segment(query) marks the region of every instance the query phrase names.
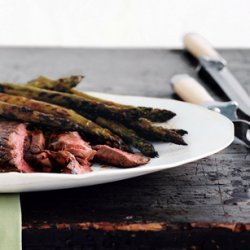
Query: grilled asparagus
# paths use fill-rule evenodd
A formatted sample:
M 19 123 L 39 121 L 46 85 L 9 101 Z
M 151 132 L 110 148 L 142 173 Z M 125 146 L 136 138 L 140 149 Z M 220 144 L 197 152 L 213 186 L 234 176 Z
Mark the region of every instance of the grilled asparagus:
M 178 131 L 165 128 L 164 127 L 155 125 L 148 120 L 144 118 L 139 118 L 138 120 L 128 124 L 130 126 L 137 131 L 140 135 L 149 140 L 156 141 L 160 141 L 171 142 L 180 145 L 187 145 L 187 144 L 183 139 L 181 135 L 182 134 L 186 133 L 186 131 L 184 130 L 179 130 L 179 134 Z
M 140 150 L 143 154 L 150 157 L 154 157 L 158 156 L 158 154 L 151 143 L 140 137 L 135 133 L 135 131 L 124 126 L 123 124 L 106 119 L 102 117 L 98 117 L 96 120 L 96 123 L 104 127 L 108 128 L 113 132 L 118 135 L 126 142 L 132 145 L 136 148 Z
M 122 108 L 133 108 L 133 106 L 127 105 L 125 105 L 109 101 L 99 98 L 93 96 L 77 90 L 73 88 L 77 85 L 75 84 L 72 85 L 71 81 L 69 81 L 70 77 L 65 80 L 62 81 L 62 79 L 54 80 L 48 78 L 43 76 L 41 76 L 37 78 L 28 82 L 26 85 L 44 89 L 57 91 L 61 92 L 65 92 L 77 95 L 89 100 L 100 102 L 112 106 L 116 106 Z M 73 82 L 76 83 L 76 81 Z
M 109 101 L 99 98 L 93 96 L 77 90 L 73 88 L 73 87 L 70 81 L 66 81 L 52 80 L 47 78 L 43 76 L 41 76 L 37 78 L 28 82 L 26 85 L 44 89 L 57 91 L 61 92 L 65 92 L 77 95 L 89 100 L 100 102 L 112 106 L 116 106 L 120 108 L 133 108 L 133 106 L 129 105 L 124 105 L 122 104 Z
M 172 112 L 167 110 L 160 110 L 151 108 L 137 107 L 125 109 L 111 106 L 99 102 L 91 101 L 79 96 L 55 91 L 47 90 L 29 86 L 14 84 L 4 83 L 0 83 L 0 92 L 15 95 L 19 95 L 59 105 L 72 109 L 85 116 L 91 119 L 98 117 L 99 115 L 121 121 L 126 120 L 130 120 L 132 121 L 141 117 L 148 116 L 145 114 L 151 113 L 151 120 L 164 121 L 172 118 L 176 114 Z
M 147 139 L 152 140 L 159 140 L 173 142 L 179 144 L 185 145 L 186 144 L 182 138 L 177 132 L 169 130 L 156 126 L 152 126 L 151 122 L 145 119 L 138 117 L 138 113 L 125 112 L 124 109 L 120 110 L 120 109 L 95 102 L 89 102 L 85 100 L 78 96 L 54 91 L 46 90 L 28 86 L 14 84 L 2 83 L 0 86 L 0 92 L 2 92 L 15 95 L 19 95 L 44 101 L 71 108 L 84 115 L 90 119 L 96 119 L 99 115 L 114 119 L 115 120 L 119 120 L 130 126 Z
M 120 109 L 118 110 L 124 109 L 124 111 L 134 110 L 133 111 L 134 114 L 136 110 L 138 114 L 138 116 L 143 117 L 155 122 L 164 122 L 172 118 L 172 117 L 176 115 L 172 112 L 168 110 L 163 110 L 155 108 L 140 107 L 136 107 L 129 105 L 125 105 L 118 103 L 109 101 L 99 98 L 90 95 L 76 90 L 72 88 L 72 84 L 73 80 L 70 79 L 74 77 L 55 80 L 51 80 L 47 78 L 43 77 L 39 77 L 36 79 L 31 81 L 26 85 L 44 89 L 70 93 L 77 96 L 81 97 L 83 101 L 84 100 L 90 102 L 94 102 Z M 76 78 L 80 76 L 74 76 Z
M 19 107 L 19 106 L 4 102 L 0 101 L 0 117 L 16 120 L 35 123 L 42 125 L 49 126 L 66 130 L 81 130 L 79 126 L 76 124 L 67 119 L 63 118 L 37 111 L 31 109 L 26 107 Z
M 24 107 L 41 112 L 66 119 L 72 123 L 78 125 L 82 132 L 92 135 L 97 142 L 107 144 L 113 147 L 120 148 L 128 151 L 128 149 L 124 142 L 117 136 L 113 134 L 107 129 L 103 128 L 99 126 L 95 123 L 78 114 L 72 110 L 48 103 L 43 102 L 30 99 L 20 96 L 14 96 L 6 94 L 0 93 L 0 101 L 9 103 L 17 106 Z M 61 126 L 61 130 L 65 127 Z M 52 126 L 49 123 L 48 125 Z
M 80 75 L 79 75 L 75 75 L 73 76 L 62 78 L 60 78 L 56 80 L 52 80 L 48 78 L 43 76 L 39 76 L 39 77 L 28 82 L 27 85 L 35 87 L 53 90 L 57 91 L 68 92 L 66 91 L 74 87 L 81 82 L 81 80 L 85 77 Z

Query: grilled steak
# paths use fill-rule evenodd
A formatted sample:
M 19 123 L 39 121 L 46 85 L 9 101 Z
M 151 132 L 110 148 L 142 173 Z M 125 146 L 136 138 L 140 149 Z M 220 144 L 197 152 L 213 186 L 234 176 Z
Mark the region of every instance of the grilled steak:
M 92 160 L 96 152 L 96 151 L 91 148 L 88 143 L 83 140 L 80 136 L 78 132 L 63 132 L 65 133 L 53 134 L 52 134 L 50 138 L 49 149 L 56 151 L 62 150 L 65 151 L 65 150 L 77 157 L 88 160 Z
M 52 172 L 54 165 L 54 164 L 51 160 L 48 153 L 45 149 L 45 137 L 42 131 L 38 129 L 35 129 L 28 132 L 29 136 L 27 138 L 26 136 L 25 145 L 24 158 L 30 165 L 34 167 L 36 171 L 48 172 Z
M 33 163 L 38 165 L 42 170 L 42 172 L 47 172 L 45 173 L 53 172 L 53 170 L 55 167 L 55 162 L 51 159 L 49 151 L 44 151 L 37 154 L 33 155 Z
M 0 120 L 0 171 L 3 172 L 15 171 L 22 172 L 33 172 L 33 169 L 29 165 L 24 159 L 24 142 L 27 135 L 26 124 L 12 121 Z
M 67 173 L 81 174 L 91 171 L 90 164 L 89 160 L 92 160 L 96 152 L 96 151 L 91 148 L 88 143 L 84 141 L 81 137 L 78 132 L 64 132 L 60 133 L 54 133 L 50 136 L 48 149 L 52 151 L 50 151 L 50 155 L 63 168 L 60 172 Z
M 45 137 L 42 131 L 38 129 L 36 129 L 31 131 L 30 130 L 31 140 L 30 145 L 30 149 L 29 149 L 31 153 L 36 154 L 42 152 L 45 148 Z
M 75 174 L 84 174 L 92 171 L 90 161 L 94 159 L 98 161 L 113 165 L 119 167 L 133 167 L 143 165 L 149 162 L 150 158 L 141 155 L 133 154 L 120 150 L 116 148 L 112 148 L 106 145 L 96 145 L 93 150 L 89 144 L 82 139 L 78 132 L 65 132 L 46 134 L 46 138 L 41 130 L 37 129 L 27 131 L 25 123 L 4 120 L 0 120 L 0 172 L 8 172 L 12 171 L 25 172 L 32 172 L 36 171 L 49 172 L 57 172 Z
M 59 164 L 61 168 L 60 172 L 62 173 L 77 174 L 82 174 L 87 173 L 92 171 L 89 163 L 84 165 L 81 165 L 76 159 L 74 155 L 67 151 L 61 151 L 53 152 L 55 151 L 50 151 L 49 153 L 52 158 Z
M 106 145 L 98 145 L 93 148 L 97 151 L 94 158 L 95 160 L 109 164 L 119 167 L 134 167 L 138 166 L 143 165 L 149 162 L 150 158 L 141 155 L 133 154 L 114 148 L 112 148 Z
M 25 160 L 32 166 L 33 166 L 36 171 L 50 173 L 48 172 L 53 172 L 53 170 L 55 166 L 55 164 L 51 158 L 49 153 L 49 151 L 46 151 L 46 150 L 36 154 L 32 154 L 30 151 L 26 151 L 25 154 Z

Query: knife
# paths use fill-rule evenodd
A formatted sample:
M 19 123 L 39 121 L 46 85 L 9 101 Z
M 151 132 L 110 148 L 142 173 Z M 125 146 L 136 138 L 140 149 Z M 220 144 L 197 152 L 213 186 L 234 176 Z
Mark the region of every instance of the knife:
M 206 75 L 207 75 L 215 81 L 224 92 L 230 100 L 237 102 L 240 110 L 250 118 L 250 97 L 238 81 L 233 75 L 230 71 L 227 66 L 226 60 L 222 58 L 220 54 L 212 47 L 210 43 L 201 36 L 197 34 L 191 33 L 187 33 L 189 34 L 185 35 L 183 40 L 185 48 L 195 57 L 199 60 L 200 65 L 200 69 L 205 71 Z
M 188 75 L 184 74 L 182 75 L 176 75 L 171 78 L 171 83 L 172 87 L 177 95 L 183 100 L 194 104 L 198 104 L 203 106 L 209 109 L 220 113 L 225 116 L 233 122 L 235 130 L 235 136 L 242 141 L 250 148 L 250 122 L 238 118 L 236 111 L 237 111 L 237 103 L 233 101 L 227 102 L 219 102 L 214 100 L 206 90 L 200 83 L 193 78 Z

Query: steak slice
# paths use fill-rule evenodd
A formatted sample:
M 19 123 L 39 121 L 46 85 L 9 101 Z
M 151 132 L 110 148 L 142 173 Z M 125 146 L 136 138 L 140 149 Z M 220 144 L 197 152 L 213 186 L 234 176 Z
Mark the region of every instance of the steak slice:
M 33 154 L 33 159 L 38 166 L 42 169 L 42 172 L 48 173 L 53 172 L 54 167 L 55 169 L 55 164 L 51 158 L 50 156 L 50 152 L 48 151 L 44 151 L 34 155 Z
M 36 129 L 31 131 L 30 132 L 31 139 L 30 143 L 30 147 L 29 149 L 32 154 L 37 154 L 42 152 L 45 148 L 45 137 L 42 131 L 38 129 Z
M 27 135 L 26 124 L 17 122 L 4 120 L 0 120 L 0 171 L 3 172 L 15 171 L 22 172 L 34 172 L 32 168 L 29 165 L 24 159 L 24 142 Z
M 51 160 L 49 152 L 45 150 L 37 154 L 33 154 L 29 152 L 31 151 L 25 152 L 25 159 L 29 164 L 33 166 L 36 171 L 46 172 L 47 173 L 52 172 L 55 166 L 54 167 L 54 162 Z
M 88 164 L 82 165 L 77 161 L 74 155 L 67 151 L 56 151 L 58 152 L 53 151 L 49 151 L 50 156 L 61 166 L 60 172 L 62 173 L 77 174 L 82 174 L 87 173 L 92 171 L 90 167 L 90 165 L 87 161 Z
M 30 131 L 29 132 L 29 136 L 26 138 L 25 143 L 24 159 L 31 165 L 34 166 L 36 171 L 40 171 L 48 173 L 48 172 L 52 172 L 54 165 L 50 158 L 48 153 L 45 149 L 45 141 L 46 143 L 45 137 L 42 131 L 36 128 Z
M 150 158 L 141 155 L 129 153 L 116 148 L 112 148 L 106 145 L 98 145 L 93 148 L 97 151 L 94 158 L 97 161 L 109 164 L 119 167 L 126 167 L 124 168 L 134 167 L 138 166 L 143 165 L 149 162 Z
M 91 148 L 88 143 L 83 140 L 79 134 L 80 133 L 73 131 L 75 132 L 68 132 L 52 133 L 49 137 L 48 150 L 51 160 L 55 161 L 59 167 L 61 173 L 81 174 L 86 173 L 92 171 L 91 169 L 89 160 L 92 160 L 96 152 L 96 151 Z
M 92 160 L 96 152 L 96 151 L 91 148 L 89 144 L 82 139 L 78 132 L 64 132 L 62 133 L 56 134 L 52 134 L 50 138 L 49 149 L 55 151 L 67 151 L 74 155 L 76 157 L 87 160 Z

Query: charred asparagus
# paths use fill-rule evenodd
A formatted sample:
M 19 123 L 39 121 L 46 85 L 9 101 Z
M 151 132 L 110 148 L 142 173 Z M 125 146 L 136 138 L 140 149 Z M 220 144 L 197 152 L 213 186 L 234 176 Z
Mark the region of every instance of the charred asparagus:
M 60 78 L 56 80 L 52 80 L 48 78 L 43 76 L 39 76 L 39 77 L 28 82 L 27 85 L 35 87 L 53 90 L 58 91 L 66 92 L 70 89 L 74 87 L 81 82 L 81 80 L 85 77 L 80 75 L 79 75 L 75 75 L 73 76 L 62 78 Z
M 65 92 L 77 95 L 89 100 L 100 102 L 112 106 L 116 106 L 120 108 L 133 108 L 133 106 L 127 105 L 125 105 L 109 101 L 99 98 L 93 96 L 77 90 L 72 87 L 74 87 L 69 80 L 65 81 L 66 80 L 62 81 L 61 79 L 57 80 L 52 80 L 43 76 L 41 76 L 37 78 L 28 82 L 26 85 L 44 89 L 57 91 L 61 92 Z
M 130 126 L 137 131 L 140 135 L 149 140 L 156 141 L 160 141 L 171 142 L 180 145 L 187 145 L 187 144 L 183 139 L 181 135 L 182 134 L 186 133 L 186 131 L 180 129 L 178 134 L 178 130 L 173 130 L 165 128 L 161 126 L 158 126 L 153 124 L 148 120 L 144 118 L 139 118 L 138 120 L 128 124 Z
M 123 149 L 127 151 L 128 149 L 124 142 L 117 136 L 113 134 L 107 129 L 103 128 L 99 126 L 95 123 L 78 114 L 72 110 L 48 103 L 43 102 L 34 100 L 19 96 L 14 96 L 6 94 L 0 93 L 0 101 L 9 103 L 17 106 L 24 107 L 58 117 L 62 117 L 63 119 L 67 119 L 70 123 L 77 124 L 80 128 L 82 132 L 92 135 L 97 142 L 107 144 L 111 146 Z M 61 129 L 65 128 L 62 125 Z
M 107 105 L 126 109 L 127 108 L 133 108 L 133 106 L 127 105 L 125 105 L 109 101 L 99 98 L 90 95 L 72 88 L 68 88 L 71 87 L 65 83 L 65 88 L 64 88 L 67 92 L 84 98 L 85 99 L 92 101 L 96 101 Z M 187 131 L 180 129 L 170 129 L 160 128 L 149 121 L 143 121 L 142 123 L 147 123 L 147 127 L 151 127 L 155 132 L 157 136 L 153 136 L 154 140 L 157 138 L 159 139 L 161 134 L 164 132 L 165 136 L 163 140 L 167 140 L 166 139 L 165 137 L 169 136 L 173 132 L 174 136 L 176 132 L 178 134 L 181 136 L 187 134 Z M 39 88 L 50 89 L 56 89 L 55 85 L 46 86 L 46 85 L 41 82 L 40 83 Z M 156 118 L 152 118 L 154 111 L 157 113 L 157 109 L 154 109 L 150 112 L 151 120 L 157 120 Z M 144 124 L 141 124 L 142 126 L 138 125 L 143 131 L 143 125 Z M 152 135 L 150 135 L 149 138 L 152 138 Z M 140 109 L 142 107 L 136 107 Z M 151 130 L 153 134 L 155 133 Z
M 93 119 L 100 115 L 117 120 L 121 121 L 126 120 L 130 120 L 132 121 L 141 117 L 145 117 L 149 113 L 151 113 L 151 120 L 164 121 L 172 118 L 176 114 L 171 111 L 148 108 L 141 107 L 137 108 L 136 107 L 132 108 L 124 109 L 107 105 L 103 103 L 88 100 L 76 95 L 54 91 L 49 90 L 41 89 L 34 87 L 22 85 L 5 83 L 0 83 L 0 92 L 15 95 L 19 95 L 59 105 L 72 109 L 83 115 L 84 115 L 88 118 Z
M 26 107 L 19 107 L 19 106 L 4 102 L 0 101 L 0 116 L 6 118 L 16 120 L 35 123 L 47 126 L 49 126 L 66 130 L 81 130 L 80 128 L 77 124 L 73 123 L 67 119 L 55 116 L 50 114 L 46 114 L 42 112 L 36 111 Z
M 143 154 L 150 157 L 154 157 L 158 156 L 158 154 L 155 150 L 152 144 L 144 139 L 138 136 L 135 131 L 124 126 L 123 124 L 106 119 L 102 117 L 98 117 L 96 120 L 96 123 L 104 127 L 108 128 L 113 132 L 121 137 L 126 142 L 132 145 L 136 148 L 140 150 Z
M 47 78 L 43 77 L 38 77 L 37 79 L 30 81 L 27 85 L 43 89 L 51 90 L 70 93 L 77 96 L 81 97 L 81 98 L 86 101 L 93 102 L 120 109 L 118 110 L 124 109 L 124 111 L 134 110 L 133 112 L 137 111 L 139 117 L 140 116 L 146 118 L 152 121 L 159 122 L 164 122 L 172 118 L 172 117 L 176 115 L 172 112 L 168 110 L 162 110 L 155 108 L 140 107 L 136 107 L 129 105 L 125 105 L 114 102 L 109 101 L 99 98 L 90 95 L 76 90 L 72 88 L 71 82 L 72 82 L 71 78 L 67 78 L 56 80 L 51 80 Z M 76 77 L 78 76 L 73 76 Z

